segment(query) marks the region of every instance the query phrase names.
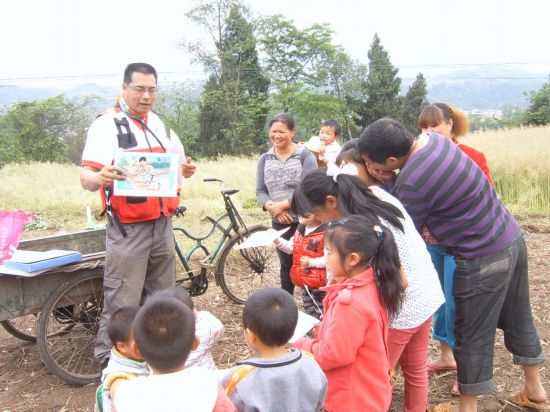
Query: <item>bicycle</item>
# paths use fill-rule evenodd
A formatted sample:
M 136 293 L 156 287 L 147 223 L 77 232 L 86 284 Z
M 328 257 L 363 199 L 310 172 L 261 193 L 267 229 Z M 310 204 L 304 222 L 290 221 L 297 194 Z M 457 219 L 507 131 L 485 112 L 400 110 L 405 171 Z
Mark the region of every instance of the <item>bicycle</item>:
M 193 297 L 207 292 L 209 272 L 214 271 L 215 280 L 227 297 L 236 303 L 243 304 L 250 294 L 261 287 L 278 287 L 280 282 L 279 275 L 279 269 L 280 265 L 277 251 L 274 245 L 268 247 L 237 249 L 238 245 L 255 232 L 267 230 L 269 228 L 262 224 L 246 225 L 230 197 L 240 191 L 236 189 L 226 189 L 224 179 L 212 178 L 205 178 L 203 182 L 221 182 L 221 194 L 224 201 L 225 212 L 216 218 L 205 217 L 212 225 L 206 233 L 200 236 L 193 235 L 181 227 L 173 227 L 174 232 L 183 234 L 187 238 L 196 243 L 184 254 L 176 240 L 176 252 L 184 269 L 183 277 L 177 277 L 176 284 L 184 286 Z M 222 233 L 221 237 L 210 251 L 203 242 L 217 230 Z M 201 260 L 199 270 L 192 270 L 190 262 L 194 254 L 200 251 L 207 256 Z M 224 227 L 220 222 L 229 218 L 228 224 Z M 184 213 L 179 209 L 178 214 Z

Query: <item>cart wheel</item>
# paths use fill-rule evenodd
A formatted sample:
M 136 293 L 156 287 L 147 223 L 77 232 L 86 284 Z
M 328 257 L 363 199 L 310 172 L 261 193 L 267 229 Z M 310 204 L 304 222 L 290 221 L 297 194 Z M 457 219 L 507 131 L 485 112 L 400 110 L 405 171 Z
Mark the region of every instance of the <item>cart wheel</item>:
M 248 228 L 233 236 L 225 245 L 221 253 L 216 270 L 216 280 L 224 292 L 230 299 L 236 303 L 244 303 L 250 294 L 252 294 L 255 290 L 267 287 L 280 287 L 280 263 L 276 247 L 272 246 L 258 248 L 236 249 L 237 246 L 253 233 L 266 230 L 269 228 L 262 225 L 256 225 Z
M 102 269 L 80 271 L 74 274 L 66 281 L 62 283 L 48 299 L 42 309 L 39 319 L 37 330 L 37 340 L 41 359 L 50 372 L 54 374 L 69 384 L 80 386 L 90 383 L 99 379 L 101 372 L 101 367 L 94 359 L 93 350 L 103 303 L 103 273 Z
M 36 342 L 36 322 L 39 314 L 30 314 L 23 316 L 19 317 L 8 320 L 1 321 L 0 323 L 5 330 L 12 335 L 17 338 L 30 342 Z

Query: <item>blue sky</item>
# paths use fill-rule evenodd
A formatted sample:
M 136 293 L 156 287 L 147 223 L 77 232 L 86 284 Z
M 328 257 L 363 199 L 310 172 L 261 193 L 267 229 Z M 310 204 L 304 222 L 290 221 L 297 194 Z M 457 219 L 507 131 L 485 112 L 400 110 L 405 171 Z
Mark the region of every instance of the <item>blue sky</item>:
M 274 1 L 250 0 L 249 4 L 253 11 L 266 15 L 281 13 L 303 28 L 315 23 L 329 24 L 334 32 L 334 42 L 340 44 L 355 58 L 366 62 L 368 49 L 374 33 L 378 33 L 394 64 L 401 68 L 401 76 L 412 75 L 419 71 L 426 73 L 469 67 L 516 67 L 533 72 L 550 72 L 550 56 L 548 52 L 550 0 L 464 0 L 460 1 L 432 0 L 401 1 L 339 0 L 280 0 Z M 182 80 L 196 81 L 203 77 L 201 67 L 191 62 L 189 58 L 177 45 L 180 40 L 206 37 L 203 32 L 186 20 L 184 13 L 195 5 L 196 1 L 150 0 L 117 1 L 97 0 L 93 2 L 72 0 L 10 0 L 1 3 L 3 20 L 0 26 L 0 49 L 2 57 L 0 67 L 0 83 L 40 86 L 56 84 L 95 83 L 118 86 L 123 68 L 130 61 L 148 61 L 162 73 L 161 80 L 169 81 Z

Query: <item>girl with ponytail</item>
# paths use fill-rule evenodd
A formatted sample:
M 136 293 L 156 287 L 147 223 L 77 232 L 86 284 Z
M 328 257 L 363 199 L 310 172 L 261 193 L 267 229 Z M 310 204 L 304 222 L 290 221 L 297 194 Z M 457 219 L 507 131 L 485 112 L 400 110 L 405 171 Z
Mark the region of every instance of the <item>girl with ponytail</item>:
M 327 395 L 323 407 L 327 411 L 347 410 L 362 411 L 384 411 L 390 408 L 392 391 L 387 339 L 390 318 L 398 313 L 404 293 L 402 283 L 398 251 L 391 231 L 379 223 L 379 219 L 353 215 L 331 222 L 325 236 L 325 245 L 327 252 L 327 268 L 332 273 L 331 284 L 325 288 L 327 295 L 323 302 L 325 314 L 315 339 L 300 338 L 294 345 L 312 353 L 325 373 L 329 382 Z
M 427 405 L 428 393 L 427 352 L 432 315 L 444 301 L 440 283 L 423 239 L 417 231 L 411 218 L 397 199 L 378 187 L 369 187 L 357 176 L 348 174 L 362 165 L 350 163 L 337 170 L 318 169 L 304 178 L 300 186 L 295 192 L 296 200 L 294 204 L 298 214 L 312 211 L 321 222 L 329 222 L 350 215 L 362 215 L 378 226 L 387 228 L 394 238 L 401 266 L 408 283 L 400 308 L 390 320 L 388 339 L 389 366 L 392 370 L 398 362 L 404 375 L 405 387 L 403 410 L 409 412 L 424 412 Z M 391 312 L 393 306 L 385 304 L 386 308 Z

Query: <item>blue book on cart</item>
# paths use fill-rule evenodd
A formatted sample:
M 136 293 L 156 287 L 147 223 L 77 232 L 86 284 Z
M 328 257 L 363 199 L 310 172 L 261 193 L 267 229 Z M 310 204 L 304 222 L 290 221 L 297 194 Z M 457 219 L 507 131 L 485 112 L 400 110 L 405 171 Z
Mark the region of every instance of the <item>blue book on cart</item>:
M 11 259 L 3 262 L 4 267 L 12 269 L 21 270 L 25 272 L 33 272 L 41 270 L 44 270 L 80 261 L 82 256 L 80 252 L 76 251 L 61 250 L 39 251 L 17 250 L 11 258 Z

